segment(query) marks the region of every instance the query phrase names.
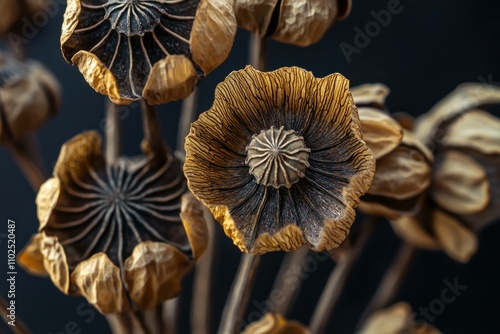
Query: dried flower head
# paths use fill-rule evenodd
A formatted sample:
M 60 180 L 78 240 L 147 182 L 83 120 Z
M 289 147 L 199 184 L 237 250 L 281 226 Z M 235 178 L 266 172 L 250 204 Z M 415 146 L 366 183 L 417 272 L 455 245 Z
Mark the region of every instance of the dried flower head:
M 461 86 L 440 102 L 430 111 L 417 119 L 415 123 L 415 133 L 433 149 L 435 159 L 432 168 L 432 182 L 428 195 L 425 200 L 425 207 L 417 214 L 401 217 L 393 221 L 394 230 L 407 240 L 422 248 L 441 249 L 456 261 L 467 262 L 475 253 L 478 247 L 477 233 L 484 227 L 500 218 L 500 202 L 498 191 L 500 183 L 500 120 L 484 111 L 476 109 L 486 104 L 500 103 L 500 88 L 482 84 L 467 84 Z
M 291 0 L 235 0 L 234 7 L 238 25 L 243 28 L 254 32 L 258 34 L 262 37 L 269 36 L 278 41 L 302 46 L 306 46 L 318 42 L 333 23 L 346 17 L 350 12 L 352 3 L 351 0 L 332 0 L 328 1 L 320 0 L 297 1 Z
M 400 302 L 388 308 L 377 311 L 370 316 L 366 321 L 359 333 L 362 334 L 398 334 L 402 333 L 409 334 L 440 334 L 441 332 L 433 326 L 427 323 L 417 323 L 411 321 L 412 317 L 411 315 L 412 311 L 411 307 L 408 303 Z
M 279 314 L 275 313 L 268 313 L 258 321 L 252 323 L 245 328 L 242 334 L 308 334 L 310 333 L 308 329 L 297 321 L 288 321 Z
M 54 176 L 41 187 L 37 197 L 38 215 L 40 222 L 39 234 L 20 256 L 20 262 L 33 272 L 39 271 L 39 267 L 32 268 L 42 255 L 44 268 L 54 283 L 64 293 L 83 296 L 103 313 L 122 312 L 132 307 L 136 309 L 152 308 L 161 302 L 178 294 L 183 275 L 190 270 L 195 259 L 201 255 L 206 245 L 206 228 L 201 206 L 187 190 L 180 163 L 170 152 L 164 158 L 146 153 L 146 157 L 121 158 L 114 164 L 106 164 L 100 149 L 100 137 L 94 132 L 85 132 L 64 144 L 54 170 Z
M 333 74 L 322 79 L 315 78 L 311 73 L 299 68 L 283 68 L 267 74 L 248 67 L 231 74 L 217 87 L 213 107 L 194 122 L 186 141 L 186 161 L 184 169 L 191 192 L 207 206 L 222 225 L 225 232 L 242 251 L 258 254 L 279 250 L 295 250 L 305 244 L 317 251 L 334 249 L 345 239 L 353 222 L 359 197 L 365 193 L 371 182 L 374 166 L 373 155 L 362 139 L 357 112 L 348 89 L 348 80 L 339 74 Z
M 128 104 L 143 97 L 151 104 L 159 104 L 186 97 L 193 91 L 198 79 L 206 75 L 223 62 L 231 49 L 236 29 L 236 23 L 231 0 L 68 0 L 61 36 L 61 47 L 65 59 L 78 67 L 89 84 L 97 91 L 110 97 L 113 102 L 120 104 Z
M 376 170 L 372 184 L 366 195 L 363 196 L 360 205 L 360 209 L 368 213 L 384 216 L 390 218 L 395 218 L 403 214 L 409 215 L 418 212 L 421 207 L 425 192 L 431 184 L 432 172 L 431 166 L 433 159 L 431 152 L 407 130 L 404 130 L 399 123 L 385 112 L 385 100 L 390 91 L 386 86 L 379 84 L 365 84 L 351 90 L 355 103 L 358 108 L 360 119 L 365 141 L 372 150 L 377 160 L 376 165 Z
M 11 32 L 17 32 L 21 22 L 21 17 L 31 17 L 34 13 L 43 9 L 47 7 L 48 1 L 46 0 L 0 0 L 0 36 L 7 36 Z
M 58 112 L 60 101 L 60 88 L 56 79 L 43 66 L 38 63 L 33 61 L 21 62 L 6 54 L 0 52 L 0 142 L 4 143 L 17 140 L 24 135 L 37 129 Z

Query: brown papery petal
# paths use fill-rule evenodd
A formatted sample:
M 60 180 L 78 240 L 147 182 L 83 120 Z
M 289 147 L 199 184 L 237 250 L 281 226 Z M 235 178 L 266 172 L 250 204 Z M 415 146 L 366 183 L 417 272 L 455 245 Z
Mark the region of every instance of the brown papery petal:
M 202 0 L 198 8 L 192 30 L 190 41 L 193 59 L 201 68 L 205 74 L 209 73 L 226 59 L 231 49 L 237 26 L 233 8 L 233 0 L 220 0 L 216 1 L 206 0 Z
M 131 256 L 125 260 L 124 269 L 124 276 L 128 286 L 128 293 L 139 309 L 150 309 L 167 299 L 174 297 L 180 292 L 182 279 L 186 272 L 191 269 L 192 265 L 187 256 L 168 244 L 146 241 L 136 246 Z
M 437 209 L 433 214 L 432 221 L 432 227 L 441 246 L 446 253 L 453 259 L 459 262 L 467 263 L 476 252 L 478 247 L 478 242 L 476 234 L 461 224 L 456 219 L 445 213 Z
M 118 88 L 115 77 L 107 67 L 93 54 L 86 51 L 78 51 L 73 57 L 71 61 L 77 66 L 84 77 L 91 87 L 99 93 L 109 96 L 110 99 L 114 104 L 127 105 L 133 102 L 133 100 L 121 97 Z
M 267 34 L 274 10 L 279 1 L 277 0 L 237 0 L 234 4 L 235 15 L 237 20 L 238 26 L 250 31 L 257 33 L 259 36 L 263 37 Z
M 395 149 L 401 142 L 403 138 L 403 132 L 401 126 L 393 119 L 389 116 L 378 110 L 373 108 L 364 107 L 358 109 L 359 116 L 363 133 L 363 138 L 374 154 L 374 158 L 378 159 Z
M 48 274 L 43 264 L 43 256 L 41 252 L 41 244 L 43 235 L 40 233 L 33 235 L 32 237 L 22 251 L 19 253 L 17 261 L 27 272 L 33 275 L 47 276 Z
M 409 323 L 411 308 L 409 304 L 402 302 L 400 302 L 386 309 L 377 311 L 368 318 L 359 333 L 362 334 L 396 334 L 403 333 L 409 327 Z
M 180 216 L 182 220 L 186 233 L 192 248 L 193 256 L 197 259 L 201 256 L 207 247 L 208 237 L 208 233 L 207 222 L 205 222 L 203 205 L 189 192 L 182 196 L 182 203 Z
M 376 172 L 368 193 L 374 195 L 378 195 L 403 200 L 415 196 L 427 189 L 431 182 L 432 170 L 430 165 L 420 152 L 403 144 L 387 155 L 378 160 L 376 164 Z
M 53 209 L 55 208 L 58 202 L 60 193 L 60 182 L 58 178 L 51 178 L 45 182 L 40 188 L 36 198 L 37 212 L 37 216 L 40 224 L 39 226 L 39 230 L 42 230 L 47 224 L 52 214 Z
M 385 108 L 385 101 L 390 92 L 389 88 L 383 84 L 379 83 L 375 83 L 373 84 L 364 84 L 359 86 L 353 87 L 350 90 L 354 100 L 354 102 L 358 108 L 358 110 L 360 106 L 369 106 L 381 109 Z
M 441 140 L 443 133 L 435 133 L 438 128 L 445 122 L 454 118 L 465 112 L 471 111 L 480 106 L 491 104 L 496 104 L 500 103 L 500 87 L 486 84 L 476 83 L 467 83 L 459 86 L 451 93 L 442 100 L 437 103 L 431 110 L 417 119 L 415 123 L 414 131 L 417 137 L 422 141 L 427 143 L 432 137 L 437 136 L 436 140 Z
M 64 250 L 61 244 L 58 242 L 56 237 L 51 237 L 47 236 L 42 232 L 42 237 L 40 243 L 40 250 L 43 257 L 45 270 L 46 270 L 55 286 L 65 294 L 69 294 L 70 282 L 69 270 Z
M 60 39 L 60 44 L 63 45 L 71 36 L 76 28 L 78 24 L 78 18 L 80 14 L 81 10 L 81 4 L 80 0 L 67 0 L 67 4 L 62 26 L 62 31 Z M 70 62 L 70 59 L 67 59 L 63 51 L 63 56 L 65 56 L 66 61 Z
M 119 268 L 113 264 L 106 254 L 99 253 L 94 255 L 90 258 L 78 264 L 71 276 L 73 284 L 78 288 L 80 293 L 103 314 L 123 312 L 128 310 L 129 306 L 121 280 Z
M 310 333 L 308 329 L 299 323 L 295 321 L 288 321 L 279 314 L 275 313 L 267 313 L 264 317 L 257 321 L 252 323 L 246 327 L 242 334 L 308 334 Z
M 407 216 L 402 216 L 396 219 L 390 220 L 391 225 L 397 235 L 398 235 L 404 240 L 420 248 L 427 249 L 438 249 L 439 245 L 435 237 L 426 231 L 422 225 L 422 223 L 419 219 L 419 217 Z
M 449 127 L 445 137 L 443 140 L 443 144 L 447 146 L 451 146 L 467 148 L 473 148 L 476 150 L 485 154 L 500 154 L 500 120 L 487 112 L 480 110 L 474 110 L 462 116 L 458 119 Z
M 168 56 L 154 64 L 143 91 L 143 95 L 149 104 L 161 104 L 187 97 L 195 88 L 198 78 L 197 73 L 191 61 L 183 55 Z
M 337 6 L 337 1 L 320 1 L 310 0 L 306 1 L 286 0 L 281 1 L 280 15 L 276 31 L 272 34 L 272 38 L 281 42 L 286 43 L 295 44 L 301 46 L 307 46 L 315 43 L 319 41 L 330 27 L 339 13 Z M 345 10 L 341 15 L 345 15 Z
M 488 205 L 489 199 L 489 185 L 486 173 L 482 166 L 469 157 L 461 153 L 455 151 L 451 151 L 446 153 L 438 165 L 434 177 L 432 196 L 435 202 L 442 207 L 447 210 L 454 213 L 464 215 L 477 213 L 482 210 Z

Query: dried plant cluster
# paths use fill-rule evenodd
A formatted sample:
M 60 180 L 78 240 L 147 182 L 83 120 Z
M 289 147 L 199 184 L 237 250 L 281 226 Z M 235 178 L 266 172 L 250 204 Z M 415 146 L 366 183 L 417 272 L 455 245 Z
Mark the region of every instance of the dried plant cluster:
M 346 17 L 351 10 L 351 0 L 270 0 L 67 0 L 60 40 L 63 58 L 78 68 L 90 86 L 113 101 L 107 111 L 106 145 L 103 150 L 100 136 L 92 130 L 78 134 L 63 144 L 50 178 L 37 168 L 37 161 L 26 148 L 37 129 L 58 112 L 61 96 L 57 81 L 40 63 L 0 52 L 0 143 L 10 148 L 35 189 L 39 227 L 17 260 L 31 274 L 46 276 L 65 294 L 84 297 L 100 312 L 107 316 L 114 333 L 174 333 L 172 312 L 162 312 L 168 302 L 179 295 L 184 277 L 199 263 L 197 273 L 210 273 L 217 240 L 208 232 L 216 221 L 244 256 L 226 307 L 220 333 L 269 334 L 322 333 L 352 265 L 379 217 L 387 220 L 409 249 L 442 250 L 454 260 L 467 263 L 479 248 L 479 231 L 500 218 L 500 120 L 485 110 L 487 105 L 500 103 L 500 87 L 483 84 L 464 84 L 416 119 L 404 113 L 391 114 L 385 105 L 390 89 L 379 82 L 350 88 L 349 80 L 337 72 L 320 79 L 305 69 L 287 66 L 270 72 L 250 66 L 230 73 L 216 88 L 213 105 L 195 120 L 186 115 L 184 152 L 176 152 L 163 141 L 154 105 L 187 98 L 202 79 L 224 61 L 231 50 L 237 26 L 251 31 L 254 39 L 250 52 L 264 60 L 266 39 L 303 46 L 318 42 L 333 23 Z M 331 251 L 337 264 L 331 277 L 332 289 L 327 286 L 308 326 L 284 319 L 286 311 L 273 310 L 245 328 L 239 328 L 260 256 L 273 250 L 290 252 L 283 268 L 301 261 L 303 245 L 313 252 Z M 361 334 L 440 333 L 434 326 L 410 323 L 411 308 L 407 303 L 375 299 L 359 328 Z M 141 156 L 126 157 L 119 150 L 120 131 L 116 105 L 133 103 L 142 101 L 144 136 Z M 47 4 L 39 0 L 0 0 L 0 37 L 18 29 L 20 19 Z M 204 293 L 196 311 L 210 319 L 210 278 L 199 275 L 194 284 Z M 369 218 L 351 233 L 357 209 Z M 209 333 L 208 324 L 192 322 L 198 333 Z M 192 100 L 188 100 L 185 113 L 197 114 Z M 404 274 L 403 266 L 387 272 Z

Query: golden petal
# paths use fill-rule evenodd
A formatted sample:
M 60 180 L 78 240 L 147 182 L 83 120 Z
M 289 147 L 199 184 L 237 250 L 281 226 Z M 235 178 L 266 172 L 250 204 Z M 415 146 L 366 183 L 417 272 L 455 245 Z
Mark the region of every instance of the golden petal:
M 500 120 L 487 112 L 480 110 L 474 110 L 462 116 L 451 124 L 443 140 L 443 145 L 467 148 L 473 148 L 485 154 L 500 154 Z
M 237 26 L 233 8 L 233 0 L 220 0 L 216 1 L 202 0 L 198 8 L 192 28 L 190 42 L 192 54 L 194 62 L 200 66 L 204 73 L 206 75 L 221 64 L 227 57 L 231 49 L 236 31 Z
M 42 230 L 48 223 L 54 209 L 59 201 L 59 197 L 61 189 L 60 180 L 54 177 L 47 180 L 40 188 L 36 197 L 37 213 L 38 218 L 39 222 L 39 230 Z
M 474 232 L 473 232 L 461 224 L 454 218 L 447 214 L 439 210 L 435 210 L 432 219 L 432 227 L 441 246 L 446 253 L 453 259 L 459 262 L 467 263 L 476 252 L 478 247 L 478 242 L 477 237 Z
M 81 0 L 67 0 L 67 4 L 66 9 L 63 20 L 61 37 L 60 38 L 60 43 L 62 47 L 71 36 L 78 25 L 78 19 L 80 15 L 81 9 Z M 63 51 L 63 55 L 67 62 L 71 62 L 75 63 L 70 59 L 67 59 Z
M 234 4 L 235 15 L 237 20 L 238 26 L 245 29 L 256 33 L 263 38 L 267 34 L 270 22 L 271 22 L 273 12 L 279 0 L 237 0 Z
M 330 27 L 339 13 L 337 6 L 337 1 L 307 1 L 283 0 L 281 3 L 280 14 L 276 31 L 272 34 L 272 38 L 281 42 L 293 44 L 301 46 L 307 46 L 315 43 L 319 41 Z M 345 10 L 341 15 L 345 15 Z
M 489 184 L 486 173 L 482 166 L 471 158 L 464 154 L 454 151 L 449 151 L 444 155 L 435 172 L 432 194 L 433 199 L 438 205 L 447 210 L 456 214 L 464 215 L 473 214 L 485 209 L 488 204 L 490 199 L 489 190 Z
M 279 314 L 270 312 L 272 313 L 268 313 L 259 320 L 248 325 L 241 334 L 309 334 L 310 332 L 306 327 L 299 323 L 295 321 L 288 321 Z
M 416 119 L 414 131 L 416 135 L 421 141 L 426 142 L 432 139 L 431 137 L 435 136 L 435 132 L 440 125 L 445 121 L 450 120 L 465 112 L 471 111 L 480 106 L 491 104 L 496 104 L 500 103 L 500 87 L 481 83 L 467 83 L 459 86 L 451 93 L 439 102 L 429 111 L 425 114 Z M 436 134 L 439 136 L 443 134 Z
M 359 333 L 362 334 L 397 334 L 405 332 L 409 328 L 409 323 L 411 308 L 409 304 L 402 302 L 400 302 L 388 308 L 374 312 L 368 319 L 367 319 Z
M 390 92 L 389 88 L 383 84 L 379 83 L 372 84 L 365 84 L 351 88 L 350 89 L 352 95 L 354 100 L 355 105 L 359 108 L 361 106 L 370 106 L 375 107 L 380 109 L 384 108 L 386 99 Z
M 195 68 L 189 59 L 181 55 L 171 55 L 155 63 L 149 76 L 143 91 L 143 95 L 149 104 L 162 104 L 187 97 L 195 88 L 198 78 Z
M 86 131 L 74 137 L 63 144 L 56 164 L 54 168 L 54 175 L 59 178 L 62 184 L 71 184 L 73 178 L 83 179 L 88 173 L 88 166 L 91 164 L 97 169 L 104 164 L 104 158 L 101 149 L 101 137 L 94 131 Z
M 43 256 L 41 252 L 41 244 L 43 236 L 41 233 L 37 233 L 30 239 L 28 243 L 19 254 L 17 260 L 20 265 L 29 273 L 33 275 L 48 276 L 46 269 L 45 271 Z
M 396 149 L 377 161 L 376 166 L 376 171 L 370 188 L 368 193 L 372 195 L 377 195 L 402 200 L 413 197 L 421 193 L 430 186 L 432 177 L 432 169 L 429 163 L 420 152 L 410 147 L 403 145 L 399 145 Z
M 439 249 L 439 245 L 437 239 L 425 230 L 421 222 L 418 217 L 408 216 L 402 216 L 395 219 L 390 220 L 391 225 L 396 234 L 404 240 L 420 248 L 427 249 Z
M 363 139 L 374 154 L 375 158 L 379 159 L 393 150 L 400 144 L 403 138 L 403 131 L 400 125 L 393 119 L 376 108 L 363 107 L 358 109 L 359 116 L 363 133 Z
M 193 196 L 191 192 L 187 192 L 182 198 L 181 212 L 180 215 L 193 252 L 193 256 L 197 259 L 201 257 L 207 246 L 208 240 L 208 232 L 207 223 L 204 217 L 203 205 Z
M 121 96 L 118 89 L 115 77 L 107 67 L 100 61 L 98 57 L 93 54 L 86 51 L 79 51 L 72 57 L 71 62 L 78 67 L 84 78 L 91 87 L 99 93 L 108 96 L 113 103 L 121 105 L 128 105 L 134 101 Z
M 120 275 L 120 269 L 112 263 L 105 253 L 97 253 L 88 259 L 78 264 L 73 272 L 71 276 L 72 283 L 76 286 L 81 294 L 103 314 L 123 312 L 128 310 L 129 306 Z
M 182 279 L 185 274 L 192 268 L 193 263 L 187 256 L 168 244 L 145 241 L 136 246 L 131 256 L 125 260 L 124 267 L 124 276 L 127 283 L 129 296 L 136 304 L 138 309 L 149 309 L 168 299 L 176 296 L 180 292 Z
M 66 256 L 62 245 L 58 242 L 56 237 L 46 236 L 44 232 L 42 232 L 42 237 L 40 243 L 40 250 L 43 257 L 43 263 L 46 271 L 49 275 L 52 281 L 57 288 L 66 294 L 70 293 L 70 279 L 69 268 L 66 260 Z

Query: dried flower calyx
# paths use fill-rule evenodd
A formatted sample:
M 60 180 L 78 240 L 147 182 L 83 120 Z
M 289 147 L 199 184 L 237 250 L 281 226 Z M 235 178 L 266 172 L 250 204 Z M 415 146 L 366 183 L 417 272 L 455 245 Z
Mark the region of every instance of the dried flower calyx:
M 243 28 L 258 33 L 261 37 L 268 36 L 281 42 L 305 46 L 318 42 L 334 22 L 343 19 L 350 13 L 352 3 L 351 0 L 332 0 L 328 1 L 318 0 L 299 1 L 289 0 L 271 0 L 267 1 L 259 0 L 235 0 L 234 7 L 238 25 Z
M 123 312 L 132 306 L 137 309 L 151 308 L 161 302 L 178 294 L 183 275 L 190 270 L 195 259 L 202 255 L 206 242 L 206 228 L 200 204 L 188 193 L 180 162 L 170 153 L 163 159 L 153 155 L 133 159 L 121 158 L 114 164 L 106 164 L 100 150 L 100 138 L 93 132 L 87 132 L 72 139 L 64 145 L 54 171 L 54 176 L 42 186 L 37 197 L 38 214 L 40 222 L 40 237 L 33 239 L 42 255 L 44 267 L 56 286 L 65 293 L 83 295 L 103 313 Z M 29 268 L 37 255 L 36 246 L 32 245 L 32 252 L 25 251 L 19 260 Z
M 38 63 L 33 61 L 21 62 L 6 54 L 0 52 L 0 142 L 5 143 L 15 141 L 28 133 L 36 130 L 50 118 L 58 112 L 60 100 L 60 88 L 58 83 L 54 76 Z
M 283 68 L 273 72 L 265 73 L 248 68 L 232 73 L 217 87 L 214 105 L 194 123 L 186 140 L 186 161 L 184 169 L 191 190 L 211 211 L 224 228 L 225 232 L 242 251 L 259 254 L 277 250 L 295 250 L 305 244 L 317 251 L 333 249 L 345 239 L 353 221 L 359 197 L 366 192 L 371 182 L 374 166 L 373 155 L 362 139 L 357 112 L 348 89 L 348 80 L 338 73 L 317 80 L 311 73 L 299 68 Z
M 109 96 L 112 101 L 119 104 L 127 104 L 143 97 L 151 104 L 159 104 L 186 97 L 192 92 L 198 79 L 206 75 L 224 61 L 231 48 L 236 28 L 236 24 L 231 0 L 78 0 L 68 0 L 61 37 L 61 46 L 63 54 L 67 61 L 77 65 L 87 81 L 96 91 Z

